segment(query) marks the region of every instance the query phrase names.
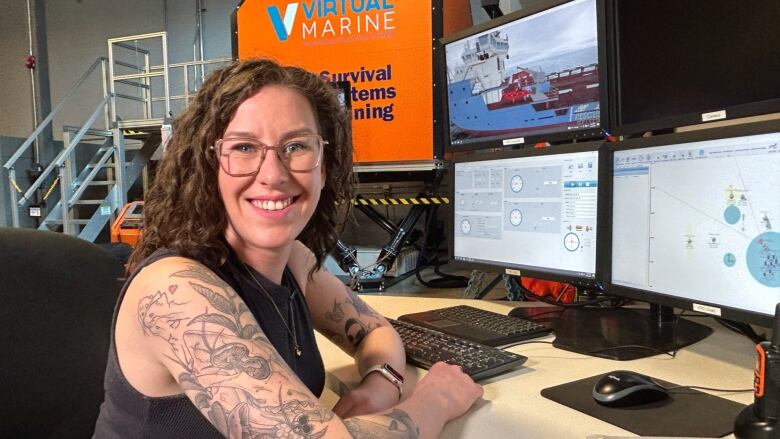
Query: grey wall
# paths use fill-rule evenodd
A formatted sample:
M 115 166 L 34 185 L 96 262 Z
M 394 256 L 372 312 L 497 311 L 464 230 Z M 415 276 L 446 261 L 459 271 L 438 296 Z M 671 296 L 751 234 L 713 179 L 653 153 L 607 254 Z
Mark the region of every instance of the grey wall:
M 4 1 L 3 10 L 0 14 L 0 27 L 3 35 L 0 41 L 0 135 L 25 136 L 32 132 L 33 128 L 29 71 L 24 65 L 24 57 L 28 52 L 28 45 L 26 19 L 26 5 L 24 0 Z
M 107 38 L 163 31 L 168 30 L 169 62 L 181 62 L 191 60 L 196 20 L 196 0 L 136 0 L 128 2 L 96 0 L 59 0 L 45 2 L 45 34 L 48 46 L 48 63 L 52 107 L 56 104 L 96 58 L 107 55 Z M 28 51 L 26 0 L 10 0 L 4 2 L 0 23 L 3 34 L 0 44 L 0 106 L 3 110 L 0 119 L 0 136 L 27 137 L 33 130 L 29 73 L 22 60 Z M 239 0 L 203 0 L 204 59 L 230 57 L 230 15 Z M 66 124 L 78 125 L 86 119 L 102 97 L 99 78 L 95 75 L 83 85 L 84 91 L 65 108 L 64 115 L 55 119 L 54 137 L 61 138 L 59 126 Z
M 45 26 L 38 34 L 45 38 L 48 49 L 48 71 L 39 69 L 36 74 L 48 75 L 50 87 L 50 107 L 54 107 L 97 57 L 107 55 L 107 39 L 117 37 L 164 31 L 168 31 L 168 54 L 170 63 L 192 61 L 192 46 L 196 28 L 196 0 L 136 0 L 130 1 L 74 0 L 41 1 L 32 0 L 32 4 L 40 4 L 44 8 Z M 28 37 L 26 0 L 5 0 L 0 15 L 0 27 L 2 34 L 0 41 L 0 164 L 4 164 L 20 143 L 33 132 L 32 99 L 29 71 L 24 65 L 24 58 L 28 52 Z M 202 0 L 203 13 L 204 59 L 224 58 L 230 56 L 230 16 L 239 0 Z M 64 106 L 61 114 L 55 118 L 53 128 L 54 140 L 62 140 L 62 124 L 81 126 L 102 98 L 102 88 L 98 70 L 81 87 L 79 93 Z M 10 216 L 7 173 L 0 172 L 0 226 L 8 225 Z M 31 166 L 30 153 L 17 164 L 17 175 L 26 177 L 26 171 Z M 39 121 L 47 115 L 39 113 Z M 49 157 L 50 150 L 42 153 Z

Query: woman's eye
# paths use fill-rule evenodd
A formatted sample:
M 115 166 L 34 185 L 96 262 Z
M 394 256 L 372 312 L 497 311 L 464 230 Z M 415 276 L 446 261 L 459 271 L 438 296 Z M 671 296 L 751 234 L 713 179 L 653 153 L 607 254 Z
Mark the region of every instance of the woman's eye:
M 285 144 L 284 151 L 285 154 L 294 154 L 300 152 L 306 151 L 308 148 L 304 143 L 298 142 L 293 142 Z
M 243 153 L 250 153 L 255 152 L 256 148 L 253 144 L 249 143 L 240 143 L 232 146 L 231 149 L 233 151 Z

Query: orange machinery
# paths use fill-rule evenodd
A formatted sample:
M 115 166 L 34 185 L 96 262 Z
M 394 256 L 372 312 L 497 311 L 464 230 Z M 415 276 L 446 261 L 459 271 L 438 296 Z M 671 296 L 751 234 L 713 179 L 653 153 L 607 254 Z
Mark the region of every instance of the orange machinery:
M 126 204 L 111 226 L 111 243 L 124 243 L 129 245 L 134 248 L 138 241 L 143 231 L 143 201 L 136 201 Z

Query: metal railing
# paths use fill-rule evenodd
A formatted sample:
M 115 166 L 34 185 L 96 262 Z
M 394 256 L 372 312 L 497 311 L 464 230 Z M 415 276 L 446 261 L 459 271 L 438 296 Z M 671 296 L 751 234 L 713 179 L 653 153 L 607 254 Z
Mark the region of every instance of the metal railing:
M 167 46 L 167 32 L 158 32 L 145 34 L 108 39 L 110 91 L 115 97 L 143 103 L 143 110 L 141 119 L 125 120 L 116 111 L 116 98 L 112 102 L 112 113 L 120 126 L 148 125 L 152 120 L 155 125 L 159 125 L 170 113 L 168 61 Z M 155 118 L 154 109 L 152 105 L 153 100 L 152 85 L 151 80 L 156 77 L 161 77 L 163 82 L 163 95 L 160 99 L 164 104 L 164 114 L 160 117 Z M 145 40 L 156 40 L 159 39 L 162 59 L 162 65 L 150 65 L 150 51 L 137 46 L 138 41 Z M 125 49 L 143 56 L 143 66 L 136 65 L 119 61 L 115 53 L 115 48 Z M 116 92 L 116 87 L 117 82 L 137 88 L 142 91 L 140 97 Z M 115 69 L 116 64 L 136 70 L 134 73 L 124 74 L 116 74 Z
M 179 95 L 170 95 L 168 98 L 172 101 L 183 100 L 185 107 L 198 90 L 200 84 L 199 79 L 202 81 L 205 67 L 212 65 L 224 65 L 232 62 L 233 58 L 219 58 L 202 61 L 194 61 L 169 64 L 169 70 L 182 69 L 183 94 Z M 189 85 L 190 79 L 189 69 L 193 69 L 195 73 L 195 88 L 191 94 Z M 152 101 L 162 101 L 164 98 L 152 98 Z M 155 66 L 152 68 L 159 68 L 159 66 Z
M 103 110 L 105 126 L 108 127 L 111 119 L 108 103 L 111 96 L 108 92 L 108 82 L 106 74 L 107 57 L 98 57 L 95 61 L 74 84 L 54 108 L 22 144 L 3 166 L 8 172 L 11 205 L 12 227 L 20 227 L 19 210 L 27 203 L 34 192 L 39 189 L 54 168 L 55 159 L 42 173 L 23 195 L 19 200 L 18 195 L 23 191 L 17 182 L 15 164 L 49 125 L 71 97 L 75 95 L 79 88 L 98 66 L 101 66 L 101 74 L 103 89 L 103 99 L 90 118 L 90 126 L 84 125 L 82 134 L 73 140 L 79 140 L 97 119 L 101 109 Z M 58 153 L 58 158 L 62 156 L 63 152 Z

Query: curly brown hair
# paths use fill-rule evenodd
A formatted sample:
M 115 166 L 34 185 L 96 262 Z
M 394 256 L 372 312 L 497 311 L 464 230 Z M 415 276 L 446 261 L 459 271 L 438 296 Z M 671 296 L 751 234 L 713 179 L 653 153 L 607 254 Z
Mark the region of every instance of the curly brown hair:
M 197 260 L 211 267 L 218 267 L 227 258 L 228 246 L 224 236 L 227 224 L 227 214 L 219 192 L 217 178 L 219 166 L 217 154 L 210 148 L 223 134 L 240 104 L 266 85 L 283 85 L 300 92 L 311 104 L 323 138 L 330 142 L 325 146 L 323 164 L 327 177 L 315 213 L 297 238 L 315 254 L 316 263 L 309 274 L 319 269 L 338 239 L 338 232 L 347 216 L 353 193 L 352 162 L 352 148 L 348 115 L 338 102 L 334 88 L 323 79 L 301 68 L 281 65 L 267 59 L 254 59 L 236 62 L 209 75 L 194 100 L 175 122 L 173 136 L 158 167 L 154 181 L 145 198 L 143 235 L 132 255 L 128 266 L 132 267 L 159 248 L 171 248 L 183 256 Z

